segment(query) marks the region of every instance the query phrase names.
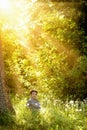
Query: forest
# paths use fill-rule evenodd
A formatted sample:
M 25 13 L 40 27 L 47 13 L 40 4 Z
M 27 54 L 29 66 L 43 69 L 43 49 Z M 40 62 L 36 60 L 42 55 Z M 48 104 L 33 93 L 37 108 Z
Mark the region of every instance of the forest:
M 87 130 L 87 2 L 84 0 L 0 0 L 0 130 Z M 41 104 L 41 111 L 32 113 L 29 108 L 26 107 L 26 103 L 30 96 L 30 92 L 33 88 L 38 91 L 38 99 Z

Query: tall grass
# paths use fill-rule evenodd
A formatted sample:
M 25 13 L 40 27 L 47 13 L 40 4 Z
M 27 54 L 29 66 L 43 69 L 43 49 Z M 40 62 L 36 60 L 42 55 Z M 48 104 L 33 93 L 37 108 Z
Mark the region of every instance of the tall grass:
M 26 106 L 26 98 L 23 99 L 16 99 L 14 104 L 14 108 L 16 112 L 16 115 L 14 119 L 14 123 L 10 122 L 11 124 L 9 125 L 8 123 L 8 128 L 7 126 L 6 130 L 87 130 L 87 100 L 86 100 L 83 102 L 75 101 L 77 102 L 72 101 L 64 103 L 59 100 L 55 102 L 55 101 L 53 102 L 49 100 L 48 99 L 46 105 L 42 104 L 42 107 L 40 111 L 32 112 Z M 0 126 L 0 130 L 5 130 L 5 126 L 4 126 L 6 121 L 4 119 L 6 117 L 3 117 L 4 123 L 3 126 Z

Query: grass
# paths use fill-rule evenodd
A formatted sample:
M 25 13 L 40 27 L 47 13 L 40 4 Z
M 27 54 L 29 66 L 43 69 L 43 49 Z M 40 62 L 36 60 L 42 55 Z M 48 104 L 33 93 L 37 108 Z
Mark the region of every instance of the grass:
M 0 122 L 2 121 L 4 123 L 0 123 L 0 129 L 1 130 L 87 130 L 87 104 L 86 100 L 83 102 L 77 102 L 79 101 L 74 102 L 72 101 L 64 103 L 64 104 L 59 101 L 58 101 L 54 104 L 50 101 L 46 106 L 42 105 L 40 112 L 31 112 L 26 106 L 26 99 L 21 100 L 21 101 L 18 99 L 16 99 L 14 105 L 15 103 L 14 108 L 16 112 L 16 115 L 14 116 L 4 114 L 4 116 L 0 117 Z

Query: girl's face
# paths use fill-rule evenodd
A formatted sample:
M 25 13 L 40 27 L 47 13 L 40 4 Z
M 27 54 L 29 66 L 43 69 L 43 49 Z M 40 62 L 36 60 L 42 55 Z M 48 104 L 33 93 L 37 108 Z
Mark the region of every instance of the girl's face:
M 31 98 L 36 99 L 37 97 L 37 93 L 36 92 L 32 92 L 31 94 Z

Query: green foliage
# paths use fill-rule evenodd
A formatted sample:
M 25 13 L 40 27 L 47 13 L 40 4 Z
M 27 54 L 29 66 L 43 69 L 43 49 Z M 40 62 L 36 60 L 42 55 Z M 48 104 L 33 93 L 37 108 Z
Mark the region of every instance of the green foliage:
M 10 126 L 14 124 L 14 118 L 11 113 L 7 112 L 2 112 L 4 113 L 0 113 L 0 125 L 5 126 L 3 125 L 8 126 L 9 125 Z
M 16 112 L 15 119 L 11 114 L 7 113 L 0 114 L 0 130 L 87 130 L 87 101 L 81 102 L 80 100 L 87 98 L 87 89 L 86 85 L 87 79 L 87 56 L 86 58 L 87 50 L 87 37 L 85 33 L 85 29 L 80 26 L 79 22 L 82 16 L 84 20 L 83 11 L 79 9 L 81 7 L 81 3 L 71 2 L 70 3 L 66 2 L 54 2 L 46 0 L 46 3 L 38 0 L 32 4 L 33 8 L 30 6 L 30 2 L 26 5 L 27 0 L 25 3 L 27 12 L 26 13 L 25 8 L 21 7 L 22 14 L 18 15 L 17 20 L 21 22 L 20 17 L 23 15 L 25 19 L 24 24 L 24 30 L 22 27 L 17 28 L 9 24 L 9 19 L 7 23 L 7 17 L 2 23 L 0 20 L 0 26 L 2 33 L 2 41 L 3 49 L 2 47 L 3 53 L 5 66 L 6 82 L 8 87 L 10 91 L 12 103 Z M 38 95 L 42 105 L 41 111 L 38 113 L 32 113 L 26 106 L 26 102 L 29 95 L 29 91 L 32 89 L 36 89 L 39 91 L 39 95 Z M 16 26 L 18 27 L 18 23 L 15 22 Z
M 86 56 L 83 56 L 79 57 L 73 67 L 69 72 L 66 78 L 67 78 L 67 84 L 68 82 L 67 88 L 66 90 L 64 88 L 64 92 L 65 91 L 67 91 L 68 88 L 69 89 L 68 94 L 72 96 L 71 99 L 73 96 L 74 99 L 78 99 L 78 98 L 82 100 L 82 99 L 86 98 L 87 91 L 86 84 L 87 76 L 86 78 L 87 72 L 87 68 L 86 70 L 87 66 L 87 57 Z
M 87 117 L 86 113 L 87 105 L 86 106 L 87 100 L 84 100 L 84 102 L 78 101 L 74 102 L 73 100 L 69 102 L 66 101 L 64 104 L 61 100 L 53 100 L 55 101 L 48 100 L 44 102 L 46 102 L 46 106 L 45 107 L 43 103 L 39 112 L 35 111 L 33 112 L 29 110 L 30 109 L 26 107 L 26 104 L 27 100 L 28 99 L 24 98 L 19 99 L 21 98 L 16 97 L 14 101 L 13 101 L 15 105 L 14 106 L 16 113 L 16 115 L 14 119 L 15 124 L 13 124 L 11 123 L 7 129 L 7 130 L 11 129 L 12 130 L 34 130 L 32 129 L 37 130 L 86 130 L 87 126 Z M 4 130 L 4 126 L 2 126 L 1 129 Z
M 40 91 L 39 97 L 41 100 L 46 97 L 53 100 L 59 98 L 66 101 L 67 98 L 76 100 L 77 99 L 82 99 L 86 98 L 87 90 L 86 85 L 87 75 L 86 71 L 87 63 L 87 57 L 83 54 L 86 54 L 86 41 L 87 39 L 85 35 L 85 31 L 83 27 L 80 27 L 78 23 L 83 13 L 79 8 L 81 5 L 81 3 L 76 2 L 53 2 L 49 1 L 45 2 L 41 2 L 37 1 L 32 4 L 33 8 L 30 5 L 30 1 L 24 3 L 24 8 L 20 8 L 18 16 L 16 20 L 21 22 L 22 13 L 25 19 L 25 21 L 22 20 L 24 26 L 22 28 L 17 22 L 15 26 L 16 27 L 12 26 L 14 22 L 12 23 L 9 22 L 10 18 L 7 25 L 6 20 L 1 24 L 2 36 L 3 48 L 3 52 L 5 67 L 6 78 L 6 82 L 10 90 L 10 93 L 15 95 L 28 97 L 29 93 L 29 90 L 34 88 Z M 25 11 L 25 13 L 22 12 Z

